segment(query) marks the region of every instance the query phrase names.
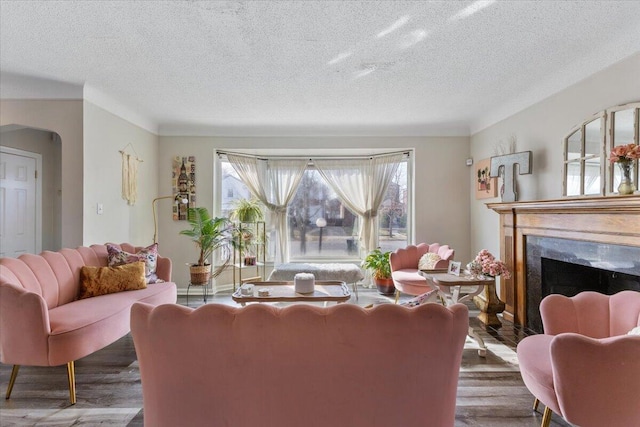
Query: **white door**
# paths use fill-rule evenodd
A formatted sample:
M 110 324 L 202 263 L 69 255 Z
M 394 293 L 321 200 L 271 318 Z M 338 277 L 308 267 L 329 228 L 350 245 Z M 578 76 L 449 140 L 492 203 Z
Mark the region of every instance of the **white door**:
M 0 257 L 16 257 L 24 253 L 39 253 L 41 241 L 39 234 L 38 217 L 38 201 L 36 173 L 40 158 L 38 154 L 2 147 L 0 154 Z

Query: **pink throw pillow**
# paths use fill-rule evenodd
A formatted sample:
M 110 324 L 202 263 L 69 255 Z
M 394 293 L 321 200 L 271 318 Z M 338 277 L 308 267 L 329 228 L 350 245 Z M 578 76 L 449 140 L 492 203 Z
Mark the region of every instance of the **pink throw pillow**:
M 147 283 L 155 283 L 159 281 L 156 272 L 158 250 L 157 250 L 159 244 L 155 243 L 140 250 L 134 254 L 129 253 L 111 244 L 107 244 L 108 258 L 108 266 L 112 267 L 142 261 L 145 263 L 145 279 Z

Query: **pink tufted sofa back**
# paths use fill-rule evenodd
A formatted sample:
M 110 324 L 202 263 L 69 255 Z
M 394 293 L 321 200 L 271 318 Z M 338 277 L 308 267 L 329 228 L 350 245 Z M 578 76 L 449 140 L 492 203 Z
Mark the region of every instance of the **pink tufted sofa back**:
M 107 245 L 93 245 L 89 247 L 79 247 L 75 249 L 66 248 L 56 252 L 44 251 L 40 255 L 30 254 L 24 254 L 17 258 L 0 258 L 0 283 L 10 283 L 21 286 L 26 290 L 38 294 L 45 300 L 49 310 L 73 301 L 77 298 L 80 279 L 80 271 L 82 266 L 107 266 Z M 158 277 L 166 281 L 170 281 L 171 273 L 171 264 L 168 259 L 158 257 L 157 273 Z M 116 246 L 127 252 L 134 253 L 143 248 L 124 243 Z
M 468 309 L 463 303 L 447 308 L 437 304 L 428 304 L 412 308 L 389 304 L 367 310 L 352 304 L 341 304 L 325 308 L 303 304 L 280 308 L 260 303 L 240 308 L 217 304 L 208 304 L 197 309 L 174 305 L 150 306 L 138 303 L 132 307 L 131 329 L 140 366 L 143 391 L 145 425 L 155 427 L 185 425 L 192 426 L 275 427 L 288 426 L 325 427 L 329 426 L 370 427 L 442 427 L 454 425 L 457 385 L 463 347 L 468 328 Z

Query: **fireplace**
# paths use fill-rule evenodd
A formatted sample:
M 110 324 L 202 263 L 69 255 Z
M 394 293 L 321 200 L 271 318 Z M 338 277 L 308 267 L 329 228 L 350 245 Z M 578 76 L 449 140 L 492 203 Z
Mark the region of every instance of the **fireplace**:
M 574 294 L 583 290 L 593 290 L 611 294 L 623 289 L 640 290 L 640 195 L 579 198 L 555 200 L 488 204 L 487 206 L 500 214 L 500 229 L 501 257 L 513 272 L 511 279 L 501 280 L 500 299 L 505 302 L 504 317 L 518 324 L 540 331 L 539 302 L 548 293 Z
M 537 332 L 543 332 L 539 309 L 540 300 L 551 293 L 573 296 L 583 291 L 593 291 L 611 295 L 622 290 L 631 290 L 640 291 L 640 247 L 635 247 L 535 236 L 528 236 L 526 240 L 526 277 L 527 281 L 526 312 L 526 325 Z

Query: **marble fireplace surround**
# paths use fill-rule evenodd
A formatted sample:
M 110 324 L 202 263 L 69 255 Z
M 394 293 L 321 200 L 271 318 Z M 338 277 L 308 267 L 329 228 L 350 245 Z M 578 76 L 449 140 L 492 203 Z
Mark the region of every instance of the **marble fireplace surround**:
M 579 260 L 589 259 L 589 263 L 615 272 L 636 274 L 639 259 L 634 259 L 640 252 L 640 195 L 596 197 L 505 203 L 491 203 L 486 206 L 500 214 L 500 233 L 501 257 L 514 273 L 511 279 L 501 280 L 500 299 L 505 302 L 504 317 L 519 325 L 536 327 L 527 323 L 527 312 L 538 312 L 538 307 L 527 306 L 538 304 L 539 296 L 530 298 L 528 293 L 540 292 L 534 288 L 541 285 L 534 283 L 538 274 L 529 264 L 539 265 L 542 257 L 579 264 L 587 264 Z M 540 257 L 530 253 L 527 261 L 527 241 L 531 241 L 528 252 L 540 252 Z M 579 252 L 573 254 L 565 249 L 573 247 Z M 624 261 L 622 267 L 610 266 Z M 544 242 L 545 249 L 540 249 L 540 242 Z M 555 251 L 559 247 L 563 247 L 562 251 Z M 529 290 L 528 281 L 532 282 Z

